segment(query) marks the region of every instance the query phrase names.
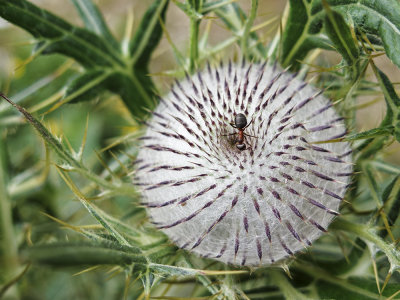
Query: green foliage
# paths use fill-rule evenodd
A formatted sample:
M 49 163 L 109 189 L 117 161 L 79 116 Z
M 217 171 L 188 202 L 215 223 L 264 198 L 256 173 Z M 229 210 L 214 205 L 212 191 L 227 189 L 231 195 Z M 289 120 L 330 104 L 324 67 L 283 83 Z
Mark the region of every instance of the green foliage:
M 162 32 L 159 20 L 165 17 L 165 12 L 168 4 L 168 0 L 157 0 L 150 6 L 130 44 L 129 53 L 124 54 L 118 44 L 111 35 L 97 9 L 91 1 L 80 0 L 74 2 L 86 26 L 86 29 L 75 26 L 47 11 L 36 6 L 25 0 L 10 1 L 2 0 L 0 4 L 0 16 L 28 31 L 38 40 L 40 52 L 45 54 L 58 53 L 74 59 L 85 67 L 88 72 L 76 78 L 70 86 L 63 103 L 72 101 L 77 102 L 84 100 L 90 100 L 93 96 L 97 96 L 103 89 L 119 94 L 130 111 L 138 117 L 143 117 L 146 112 L 143 108 L 154 108 L 155 101 L 154 96 L 155 88 L 148 74 L 148 64 L 152 52 L 158 43 Z
M 32 50 L 15 45 L 15 57 L 21 60 L 31 55 L 23 66 L 25 73 L 2 83 L 0 109 L 0 257 L 0 297 L 43 299 L 69 299 L 79 297 L 87 299 L 179 299 L 186 297 L 205 299 L 400 299 L 400 252 L 397 245 L 400 234 L 400 166 L 386 159 L 385 152 L 391 143 L 400 141 L 400 99 L 391 78 L 374 64 L 375 57 L 383 51 L 400 68 L 400 3 L 396 0 L 288 0 L 288 15 L 282 20 L 277 20 L 277 33 L 268 44 L 259 36 L 266 28 L 255 24 L 266 16 L 257 10 L 263 1 L 252 0 L 248 12 L 232 0 L 167 0 L 139 1 L 146 6 L 132 36 L 127 35 L 122 42 L 113 36 L 98 7 L 91 0 L 71 0 L 85 27 L 76 26 L 26 0 L 0 0 L 0 16 L 31 34 L 36 42 Z M 143 127 L 134 120 L 143 118 L 155 107 L 158 86 L 150 75 L 149 64 L 163 34 L 166 37 L 177 60 L 173 70 L 166 71 L 161 75 L 179 75 L 194 72 L 204 61 L 223 56 L 231 48 L 247 58 L 256 60 L 277 59 L 282 65 L 306 74 L 310 67 L 316 48 L 339 52 L 343 59 L 338 66 L 321 66 L 326 72 L 317 73 L 316 84 L 324 87 L 349 124 L 349 133 L 343 138 L 321 142 L 352 141 L 354 149 L 355 174 L 340 215 L 330 227 L 329 233 L 302 254 L 269 268 L 239 269 L 197 257 L 186 251 L 177 249 L 164 235 L 149 224 L 136 187 L 131 182 L 133 165 Z M 358 97 L 365 94 L 385 98 L 386 115 L 376 128 L 358 132 L 354 126 Z M 184 49 L 172 43 L 176 38 L 165 23 L 167 9 L 180 9 L 189 20 L 189 39 Z M 209 42 L 210 30 L 201 26 L 207 21 L 222 25 L 230 36 L 215 43 Z M 368 66 L 374 71 L 375 82 L 366 77 Z M 73 277 L 58 270 L 79 272 L 80 276 Z M 36 134 L 26 126 L 24 120 L 35 129 Z M 0 42 L 5 39 L 11 35 L 0 35 Z M 122 99 L 124 106 L 119 106 L 118 97 Z
M 325 31 L 329 38 L 332 42 L 337 51 L 341 54 L 348 65 L 352 65 L 356 63 L 359 57 L 359 50 L 353 37 L 350 28 L 345 21 L 341 14 L 335 11 L 330 8 L 326 1 L 322 1 L 325 6 L 326 15 L 325 16 L 324 23 Z
M 291 66 L 294 68 L 299 68 L 299 61 L 303 59 L 309 51 L 315 48 L 320 48 L 327 49 L 327 44 L 321 34 L 325 31 L 330 38 L 333 45 L 341 54 L 348 52 L 343 58 L 350 59 L 349 55 L 356 57 L 356 52 L 348 32 L 347 26 L 343 27 L 343 18 L 347 20 L 350 25 L 354 26 L 358 33 L 368 33 L 376 37 L 381 40 L 388 56 L 399 68 L 400 66 L 400 55 L 394 48 L 400 43 L 400 3 L 396 0 L 373 1 L 369 0 L 350 0 L 346 1 L 338 0 L 290 0 L 291 7 L 287 25 L 283 34 L 282 50 L 280 60 L 283 66 Z M 332 31 L 332 21 L 338 22 L 342 24 L 340 28 L 342 38 L 337 37 L 331 38 L 339 33 Z M 326 10 L 323 9 L 323 2 L 330 6 L 332 10 L 328 10 L 328 15 L 326 19 Z M 344 39 L 346 39 L 348 49 L 343 49 L 344 45 Z M 335 11 L 341 13 L 342 17 L 333 17 L 336 15 Z M 324 28 L 324 23 L 329 26 Z

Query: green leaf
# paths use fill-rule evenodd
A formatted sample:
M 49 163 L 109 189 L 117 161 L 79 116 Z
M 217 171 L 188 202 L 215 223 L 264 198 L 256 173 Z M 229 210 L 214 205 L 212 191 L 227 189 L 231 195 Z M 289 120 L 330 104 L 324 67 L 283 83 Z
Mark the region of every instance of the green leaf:
M 205 3 L 203 3 L 201 12 L 202 14 L 206 14 L 216 9 L 217 8 L 230 4 L 237 0 L 215 0 L 213 1 L 208 1 Z
M 235 35 L 241 36 L 243 30 L 247 19 L 247 17 L 243 11 L 238 4 L 234 3 L 217 8 L 213 11 Z M 258 59 L 266 58 L 266 49 L 260 41 L 256 33 L 253 32 L 249 34 L 248 40 L 248 44 L 249 53 L 255 57 L 260 58 Z
M 314 287 L 315 287 L 320 299 L 362 300 L 367 299 L 386 299 L 398 292 L 400 285 L 399 283 L 391 283 L 387 284 L 384 290 L 379 291 L 375 280 L 370 277 L 351 277 L 341 278 L 331 275 L 328 270 L 317 267 L 312 264 L 303 264 L 295 263 L 295 268 L 315 278 L 316 280 Z
M 323 141 L 314 142 L 316 143 L 314 144 L 330 143 L 334 142 L 347 141 L 364 140 L 367 139 L 371 139 L 377 137 L 385 136 L 389 136 L 394 133 L 394 129 L 392 125 L 387 125 L 377 128 L 376 128 L 359 133 L 351 134 L 341 138 Z
M 178 0 L 173 0 L 174 4 L 178 7 L 191 19 L 199 20 L 204 16 L 196 10 L 189 2 L 185 1 L 186 2 L 181 2 Z
M 358 59 L 359 55 L 359 51 L 358 47 L 355 42 L 352 35 L 351 30 L 345 21 L 341 14 L 331 9 L 327 2 L 323 1 L 326 13 L 324 23 L 325 31 L 330 39 L 333 43 L 336 49 L 344 58 L 348 65 L 353 65 Z
M 206 275 L 246 274 L 248 271 L 229 271 L 231 270 L 223 271 L 201 270 L 154 263 L 149 260 L 145 253 L 138 247 L 126 246 L 122 246 L 116 243 L 103 241 L 101 242 L 74 242 L 70 243 L 60 242 L 49 244 L 36 245 L 23 250 L 22 255 L 23 259 L 36 263 L 57 266 L 63 266 L 112 265 L 126 266 L 132 264 L 134 264 L 143 270 L 149 270 L 163 276 L 183 276 Z
M 400 252 L 395 245 L 387 243 L 377 234 L 375 229 L 368 225 L 356 223 L 351 222 L 343 218 L 337 218 L 332 222 L 330 226 L 330 230 L 338 230 L 343 231 L 354 234 L 359 238 L 363 239 L 364 242 L 369 243 L 378 249 L 384 252 L 390 264 L 389 272 L 391 273 L 395 270 L 400 269 Z M 371 250 L 375 253 L 375 249 Z
M 307 1 L 289 0 L 290 6 L 288 19 L 282 35 L 281 49 L 280 50 L 279 59 L 283 67 L 292 66 L 292 69 L 298 69 L 300 62 L 307 54 L 311 50 L 315 48 L 323 48 L 329 50 L 333 49 L 330 45 L 326 43 L 324 38 L 320 34 L 323 22 L 322 18 L 316 19 L 312 14 L 312 10 L 315 0 Z
M 389 58 L 400 68 L 400 53 L 396 50 L 400 42 L 400 3 L 396 0 L 382 0 L 378 1 L 368 0 L 327 0 L 327 3 L 337 12 L 341 13 L 345 20 L 350 20 L 358 28 L 363 31 L 376 37 L 380 37 Z M 298 67 L 298 61 L 304 58 L 311 49 L 316 48 L 308 41 L 313 37 L 318 37 L 322 31 L 325 16 L 325 12 L 323 9 L 322 0 L 290 0 L 290 8 L 288 20 L 282 36 L 282 49 L 280 58 L 281 64 L 285 67 L 291 65 L 295 68 Z
M 142 265 L 146 265 L 147 261 L 139 248 L 122 246 L 116 243 L 85 243 L 82 242 L 78 243 L 56 243 L 52 244 L 38 245 L 25 249 L 22 254 L 25 259 L 35 263 L 44 264 L 55 266 L 72 266 L 95 265 L 117 265 L 124 266 L 134 263 Z
M 400 66 L 400 55 L 397 48 L 400 43 L 400 2 L 396 0 L 381 0 L 377 1 L 369 0 L 350 0 L 346 1 L 336 0 L 330 0 L 329 4 L 337 9 L 345 15 L 350 15 L 354 23 L 365 32 L 378 36 L 382 39 L 383 45 L 388 56 L 399 68 Z
M 94 69 L 88 71 L 84 73 L 73 80 L 68 87 L 64 97 L 71 100 L 67 101 L 70 103 L 76 103 L 93 99 L 99 95 L 104 92 L 105 88 L 104 83 L 110 74 L 106 73 L 103 69 Z
M 47 11 L 40 8 L 25 0 L 18 0 L 14 1 L 0 0 L 0 16 L 23 28 L 32 34 L 41 42 L 44 49 L 42 53 L 59 53 L 73 58 L 89 70 L 89 74 L 83 75 L 83 83 L 74 82 L 70 88 L 66 99 L 61 102 L 65 103 L 74 98 L 80 96 L 74 101 L 80 101 L 95 95 L 103 88 L 119 94 L 132 114 L 140 118 L 148 114 L 148 110 L 154 108 L 155 104 L 154 96 L 155 90 L 154 84 L 148 74 L 148 64 L 152 52 L 158 43 L 162 34 L 159 18 L 164 19 L 168 0 L 155 0 L 146 13 L 130 45 L 130 51 L 131 57 L 124 57 L 118 48 L 113 46 L 113 42 L 108 41 L 105 24 L 101 20 L 100 14 L 96 14 L 95 21 L 91 21 L 91 28 L 96 27 L 102 32 L 100 36 L 88 30 L 71 25 L 62 19 Z M 87 1 L 85 8 L 91 6 Z M 89 18 L 87 13 L 84 18 Z M 56 109 L 60 104 L 55 105 Z
M 121 96 L 129 110 L 136 116 L 140 118 L 148 113 L 145 109 L 152 109 L 156 106 L 156 102 L 153 98 L 155 91 L 154 85 L 151 79 L 147 74 L 147 70 L 134 70 L 130 76 L 119 72 L 112 73 L 107 79 L 105 83 L 107 89 Z
M 290 6 L 288 19 L 283 33 L 280 57 L 280 61 L 283 67 L 293 64 L 297 59 L 302 60 L 308 52 L 308 51 L 315 47 L 306 42 L 307 36 L 309 17 L 309 13 L 307 8 L 309 5 L 303 1 L 293 0 L 289 0 Z
M 37 130 L 40 135 L 45 141 L 46 143 L 50 145 L 57 154 L 63 159 L 66 164 L 67 162 L 70 166 L 77 167 L 81 167 L 81 163 L 74 159 L 70 152 L 65 149 L 58 139 L 51 134 L 42 124 L 24 109 L 24 108 L 13 102 L 10 99 L 0 92 L 0 96 L 8 102 L 21 113 L 32 126 Z
M 321 299 L 333 299 L 350 300 L 383 299 L 382 297 L 388 297 L 392 295 L 397 292 L 400 288 L 400 284 L 388 284 L 383 291 L 381 296 L 378 290 L 375 280 L 368 279 L 359 277 L 352 277 L 345 280 L 339 278 L 336 282 L 330 281 L 326 281 L 322 279 L 318 281 L 315 285 L 317 289 L 319 295 Z
M 167 274 L 173 276 L 181 276 L 208 275 L 216 275 L 239 274 L 244 274 L 249 273 L 245 270 L 228 270 L 224 271 L 224 270 L 219 271 L 207 270 L 201 270 L 189 268 L 177 267 L 168 265 L 164 265 L 160 264 L 150 263 L 149 265 L 152 270 L 160 272 L 163 274 Z
M 387 108 L 386 116 L 382 123 L 383 124 L 391 124 L 394 128 L 394 135 L 397 141 L 400 141 L 400 99 L 397 94 L 392 84 L 386 75 L 381 71 L 372 63 L 372 66 L 382 91 L 385 97 L 386 104 Z
M 108 79 L 107 85 L 110 90 L 121 95 L 129 109 L 139 116 L 143 116 L 146 112 L 143 108 L 153 109 L 156 103 L 153 99 L 155 88 L 153 82 L 149 76 L 148 65 L 153 51 L 157 45 L 162 35 L 162 28 L 159 19 L 164 21 L 166 11 L 169 1 L 167 0 L 155 0 L 145 13 L 134 37 L 130 44 L 130 62 L 132 70 L 129 76 L 123 73 L 116 73 Z M 126 87 L 133 84 L 133 88 L 127 89 Z
M 72 153 L 65 148 L 58 138 L 53 135 L 46 127 L 29 113 L 22 107 L 16 104 L 3 94 L 0 91 L 0 97 L 5 99 L 8 102 L 21 113 L 28 122 L 36 129 L 39 134 L 43 139 L 56 153 L 62 161 L 64 167 L 70 171 L 75 171 L 83 175 L 87 178 L 101 186 L 112 191 L 116 189 L 114 185 L 103 178 L 94 174 L 89 170 L 79 161 L 75 157 Z M 131 195 L 136 193 L 136 191 L 132 185 L 130 184 L 119 183 L 117 189 L 123 191 L 124 189 L 127 194 Z
M 292 283 L 288 280 L 287 276 L 284 275 L 283 271 L 274 269 L 271 268 L 269 275 L 271 277 L 271 281 L 281 290 L 286 300 L 287 299 L 292 299 L 305 300 L 310 299 L 300 292 L 300 291 L 293 287 Z
M 376 175 L 371 166 L 369 165 L 365 165 L 367 166 L 363 166 L 362 170 L 370 192 L 371 197 L 374 201 L 376 205 L 377 209 L 379 209 L 382 207 L 383 203 L 381 196 L 381 192 L 380 187 L 376 180 Z
M 160 17 L 163 21 L 165 18 L 165 14 L 169 1 L 170 0 L 155 0 L 151 6 L 147 10 L 142 18 L 141 22 L 130 44 L 131 61 L 133 66 L 137 69 L 146 70 L 150 59 L 151 54 L 157 45 L 162 35 L 162 28 L 159 22 Z
M 400 174 L 400 167 L 397 165 L 391 164 L 386 162 L 382 160 L 373 160 L 375 161 L 371 161 L 370 163 L 374 168 L 378 170 L 389 174 L 398 175 Z
M 372 60 L 370 64 L 377 78 L 380 87 L 385 97 L 386 105 L 387 106 L 386 115 L 383 121 L 381 122 L 380 127 L 366 132 L 354 135 L 355 138 L 359 137 L 366 138 L 366 141 L 361 144 L 356 151 L 361 153 L 358 158 L 360 160 L 368 158 L 384 147 L 390 139 L 392 135 L 398 140 L 400 140 L 400 99 L 397 95 L 390 81 L 386 75 L 376 67 Z
M 375 128 L 370 130 L 355 134 L 352 134 L 345 137 L 344 140 L 349 141 L 368 139 L 381 136 L 387 136 L 393 133 L 393 127 L 390 125 L 386 126 L 380 127 L 379 128 Z
M 355 239 L 353 246 L 348 254 L 344 257 L 338 260 L 334 261 L 330 258 L 330 261 L 323 260 L 319 260 L 318 257 L 314 257 L 308 258 L 307 256 L 303 257 L 313 260 L 309 262 L 317 262 L 318 266 L 325 270 L 329 270 L 330 274 L 337 275 L 341 274 L 345 274 L 354 268 L 356 268 L 358 264 L 362 258 L 364 252 L 367 248 L 367 245 L 360 239 Z
M 85 28 L 100 36 L 104 37 L 108 42 L 112 44 L 114 48 L 119 49 L 119 46 L 113 35 L 111 33 L 105 22 L 103 17 L 98 8 L 91 0 L 71 0 L 81 17 L 85 25 Z
M 0 0 L 0 16 L 16 25 L 20 26 L 29 32 L 38 39 L 47 43 L 44 53 L 60 53 L 73 58 L 86 67 L 104 67 L 119 68 L 125 65 L 118 52 L 108 42 L 90 31 L 72 25 L 51 13 L 36 6 L 25 0 L 16 0 L 14 1 Z
M 400 175 L 398 175 L 389 183 L 385 189 L 382 194 L 382 198 L 384 205 L 383 209 L 387 217 L 388 225 L 393 226 L 398 218 L 400 213 Z M 380 236 L 385 237 L 387 234 L 386 228 L 380 231 Z

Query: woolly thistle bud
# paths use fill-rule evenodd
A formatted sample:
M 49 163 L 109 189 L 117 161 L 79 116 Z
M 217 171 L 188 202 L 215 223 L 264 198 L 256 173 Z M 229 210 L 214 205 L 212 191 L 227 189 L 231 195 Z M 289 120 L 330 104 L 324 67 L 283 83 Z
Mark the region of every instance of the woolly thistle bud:
M 352 170 L 350 145 L 346 142 L 319 144 L 312 143 L 342 137 L 346 131 L 343 120 L 335 111 L 331 102 L 318 91 L 292 74 L 266 64 L 249 64 L 244 62 L 241 66 L 230 63 L 213 68 L 208 65 L 206 69 L 175 84 L 171 91 L 161 102 L 154 113 L 145 136 L 141 138 L 143 144 L 137 159 L 136 184 L 140 187 L 143 197 L 143 203 L 147 208 L 154 224 L 165 232 L 179 247 L 187 249 L 200 255 L 236 265 L 258 266 L 271 264 L 304 248 L 326 231 L 327 227 L 336 215 L 350 178 Z M 245 150 L 240 150 L 240 144 L 244 144 Z

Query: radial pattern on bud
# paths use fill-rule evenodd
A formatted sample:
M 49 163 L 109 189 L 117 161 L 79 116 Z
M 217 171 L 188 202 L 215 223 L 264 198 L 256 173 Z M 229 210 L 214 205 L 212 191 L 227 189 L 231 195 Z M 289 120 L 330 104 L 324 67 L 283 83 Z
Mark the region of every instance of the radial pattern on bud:
M 135 182 L 142 192 L 143 204 L 147 207 L 153 223 L 162 230 L 180 247 L 210 258 L 237 265 L 259 266 L 271 264 L 304 248 L 326 231 L 329 224 L 336 215 L 350 178 L 352 170 L 350 145 L 345 142 L 318 144 L 312 143 L 342 137 L 346 132 L 343 120 L 336 112 L 331 102 L 318 91 L 292 74 L 281 70 L 275 66 L 245 63 L 238 65 L 228 63 L 214 68 L 209 66 L 195 75 L 176 83 L 168 95 L 161 101 L 148 125 L 147 133 L 142 139 L 142 147 L 138 155 Z M 248 127 L 243 130 L 246 149 L 241 151 L 236 146 L 238 139 L 238 129 L 231 125 L 239 113 L 246 115 Z

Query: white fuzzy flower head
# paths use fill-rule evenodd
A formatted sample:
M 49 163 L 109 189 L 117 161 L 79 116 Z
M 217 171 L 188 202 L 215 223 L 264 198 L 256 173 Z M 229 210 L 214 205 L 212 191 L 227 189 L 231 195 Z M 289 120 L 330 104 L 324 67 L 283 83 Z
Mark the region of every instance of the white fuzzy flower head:
M 331 102 L 318 91 L 292 74 L 281 70 L 275 66 L 243 63 L 239 65 L 228 63 L 214 68 L 209 66 L 195 75 L 176 83 L 154 112 L 137 159 L 137 169 L 135 181 L 142 191 L 143 200 L 154 224 L 168 235 L 178 246 L 203 256 L 216 259 L 226 263 L 249 266 L 269 265 L 305 248 L 326 231 L 328 226 L 337 213 L 352 171 L 350 145 L 346 142 L 319 144 L 312 143 L 342 137 L 346 131 L 343 120 L 335 111 Z M 235 120 L 238 114 L 243 114 L 247 120 Z

